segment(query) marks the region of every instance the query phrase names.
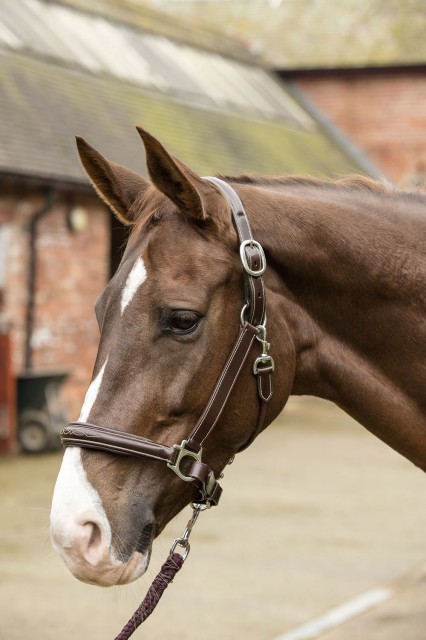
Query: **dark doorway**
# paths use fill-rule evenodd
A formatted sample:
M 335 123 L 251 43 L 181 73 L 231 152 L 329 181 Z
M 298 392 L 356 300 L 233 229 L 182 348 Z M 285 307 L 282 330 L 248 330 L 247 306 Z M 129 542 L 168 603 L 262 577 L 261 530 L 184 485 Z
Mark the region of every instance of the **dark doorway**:
M 110 225 L 111 229 L 110 240 L 110 278 L 114 275 L 119 265 L 127 243 L 129 231 L 129 227 L 127 227 L 123 224 L 110 212 Z

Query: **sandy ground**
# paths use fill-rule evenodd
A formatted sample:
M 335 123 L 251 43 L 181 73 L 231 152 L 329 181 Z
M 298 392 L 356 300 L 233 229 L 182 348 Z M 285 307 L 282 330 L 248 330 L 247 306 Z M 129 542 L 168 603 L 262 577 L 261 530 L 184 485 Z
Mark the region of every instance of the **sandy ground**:
M 191 555 L 150 620 L 134 635 L 135 639 L 224 640 L 270 640 L 368 589 L 399 578 L 411 568 L 421 565 L 426 557 L 426 477 L 413 466 L 329 404 L 312 399 L 292 400 L 283 416 L 226 470 L 221 506 L 202 515 L 193 534 Z M 114 637 L 139 603 L 149 583 L 165 558 L 171 541 L 181 530 L 189 515 L 189 509 L 179 516 L 158 539 L 148 574 L 131 586 L 102 589 L 78 583 L 50 549 L 48 522 L 51 494 L 60 463 L 59 453 L 38 457 L 21 456 L 0 460 L 0 640 L 43 640 L 85 638 L 108 640 Z M 426 580 L 416 582 L 390 602 L 323 636 L 324 640 L 419 640 L 426 638 Z

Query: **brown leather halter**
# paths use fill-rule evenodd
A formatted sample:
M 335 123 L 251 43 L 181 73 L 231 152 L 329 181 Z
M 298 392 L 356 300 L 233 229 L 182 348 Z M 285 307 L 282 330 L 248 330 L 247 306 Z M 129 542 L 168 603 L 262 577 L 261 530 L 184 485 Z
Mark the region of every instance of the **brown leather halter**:
M 63 446 L 74 446 L 105 451 L 109 453 L 146 457 L 163 462 L 184 481 L 194 483 L 198 493 L 194 503 L 206 505 L 217 505 L 222 491 L 213 471 L 202 460 L 202 446 L 218 421 L 256 338 L 261 342 L 263 352 L 254 360 L 253 373 L 257 377 L 260 408 L 257 426 L 247 442 L 240 450 L 245 449 L 261 431 L 265 420 L 267 404 L 272 396 L 272 373 L 274 369 L 274 361 L 268 353 L 269 345 L 266 338 L 266 297 L 262 275 L 266 268 L 266 259 L 261 245 L 253 239 L 248 219 L 240 198 L 231 186 L 216 177 L 205 177 L 208 181 L 216 185 L 229 202 L 240 243 L 240 256 L 244 271 L 246 303 L 241 311 L 241 327 L 235 344 L 204 411 L 190 435 L 178 445 L 169 446 L 157 443 L 145 438 L 118 430 L 78 421 L 70 423 L 60 432 Z

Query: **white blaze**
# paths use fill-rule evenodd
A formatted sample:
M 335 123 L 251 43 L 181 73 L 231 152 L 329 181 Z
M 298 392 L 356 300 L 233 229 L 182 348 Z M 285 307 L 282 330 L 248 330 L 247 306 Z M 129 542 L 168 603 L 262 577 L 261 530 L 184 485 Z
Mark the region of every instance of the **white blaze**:
M 100 496 L 88 480 L 83 466 L 80 448 L 72 446 L 66 449 L 54 491 L 51 514 L 51 531 L 54 548 L 63 558 L 73 573 L 78 577 L 87 581 L 107 585 L 133 580 L 145 570 L 149 559 L 149 554 L 143 556 L 138 552 L 134 552 L 124 571 L 122 562 L 115 556 L 111 546 L 112 532 Z M 130 303 L 138 289 L 148 277 L 142 258 L 137 258 L 127 278 L 121 297 L 121 315 Z M 108 356 L 88 388 L 80 414 L 79 421 L 87 423 L 99 394 L 108 360 Z M 92 542 L 93 531 L 98 531 L 96 544 Z
M 71 570 L 83 566 L 78 573 L 91 579 L 86 565 L 100 568 L 104 564 L 120 564 L 110 556 L 111 534 L 111 529 L 100 498 L 97 492 L 88 480 L 81 459 L 81 447 L 66 447 L 61 467 L 56 483 L 53 496 L 51 514 L 51 535 L 54 548 L 63 558 Z M 80 415 L 79 420 L 86 422 L 98 396 L 108 358 L 88 388 Z M 96 525 L 101 533 L 101 543 L 93 551 L 85 550 L 84 563 L 82 558 L 84 543 L 90 533 L 92 525 Z
M 88 521 L 95 522 L 101 527 L 104 538 L 103 545 L 108 549 L 111 543 L 111 530 L 99 496 L 87 479 L 81 460 L 81 449 L 77 447 L 68 447 L 65 451 L 60 471 L 55 486 L 52 503 L 51 518 L 52 529 L 54 529 L 53 544 L 59 554 L 64 555 L 64 551 L 71 548 L 74 540 L 79 533 L 79 529 Z
M 79 417 L 79 421 L 87 422 L 90 413 L 98 395 L 102 381 L 106 365 L 108 361 L 108 356 L 106 360 L 96 377 L 91 383 L 87 391 L 81 412 Z
M 128 276 L 122 293 L 121 302 L 121 314 L 123 314 L 125 309 L 131 301 L 139 287 L 141 286 L 146 279 L 147 275 L 146 269 L 142 258 L 138 258 L 132 268 Z
M 61 467 L 54 490 L 51 515 L 52 528 L 54 532 L 53 541 L 57 551 L 63 555 L 63 550 L 72 546 L 72 541 L 77 535 L 81 526 L 87 521 L 96 522 L 102 527 L 104 538 L 104 544 L 109 547 L 111 540 L 111 530 L 100 499 L 96 491 L 87 479 L 81 460 L 81 449 L 77 447 L 68 447 L 65 451 Z M 108 358 L 88 388 L 78 421 L 87 421 L 100 389 Z

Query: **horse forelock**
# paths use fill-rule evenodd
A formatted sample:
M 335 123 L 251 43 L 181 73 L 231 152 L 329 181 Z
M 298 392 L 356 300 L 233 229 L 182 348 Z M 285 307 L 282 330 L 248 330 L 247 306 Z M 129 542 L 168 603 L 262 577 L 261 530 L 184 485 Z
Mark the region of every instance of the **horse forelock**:
M 131 237 L 138 236 L 143 228 L 148 228 L 153 225 L 167 215 L 172 215 L 176 208 L 174 204 L 162 193 L 151 184 L 149 184 L 148 188 L 140 192 L 133 204 L 129 212 L 135 223 L 132 228 Z
M 215 188 L 211 190 L 206 199 L 206 219 L 198 221 L 193 218 L 188 211 L 181 210 L 165 195 L 150 183 L 148 188 L 139 194 L 132 206 L 128 216 L 136 221 L 131 227 L 129 238 L 129 247 L 133 247 L 155 227 L 163 221 L 179 222 L 173 226 L 177 235 L 187 236 L 189 227 L 194 231 L 204 240 L 208 242 L 215 242 L 221 245 L 228 244 L 232 251 L 235 251 L 236 237 L 232 222 L 232 217 L 227 204 Z

